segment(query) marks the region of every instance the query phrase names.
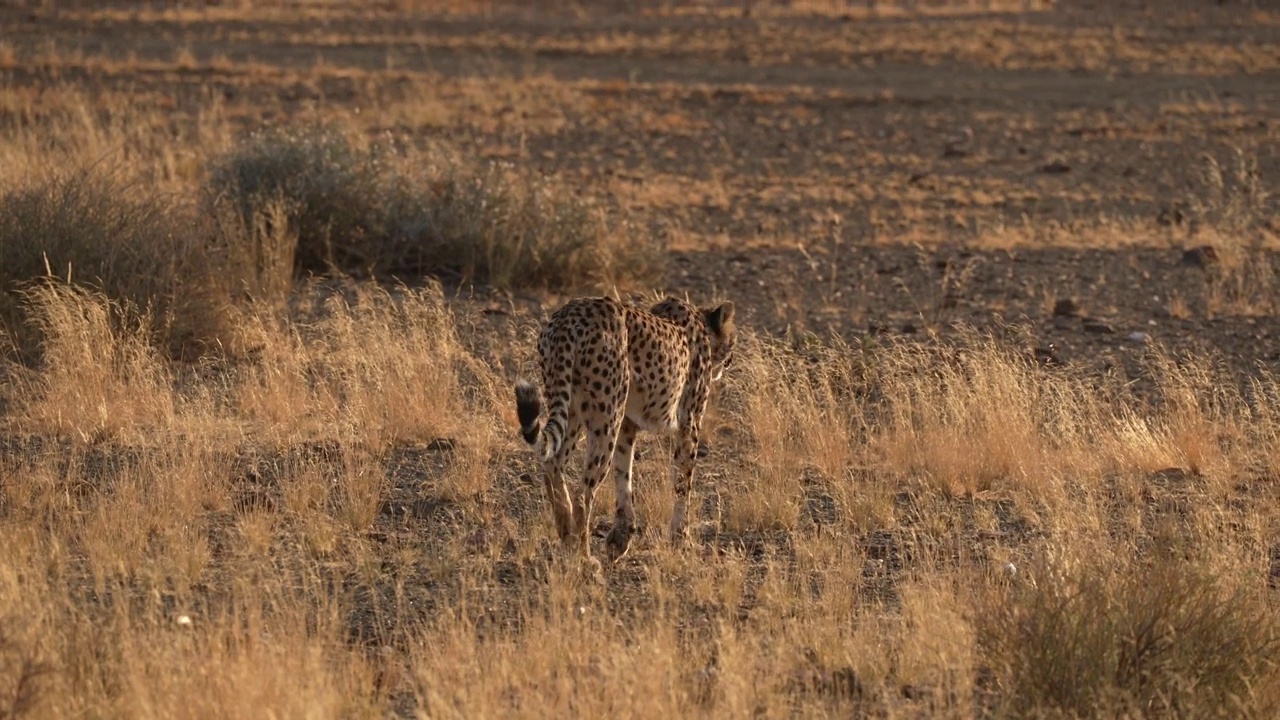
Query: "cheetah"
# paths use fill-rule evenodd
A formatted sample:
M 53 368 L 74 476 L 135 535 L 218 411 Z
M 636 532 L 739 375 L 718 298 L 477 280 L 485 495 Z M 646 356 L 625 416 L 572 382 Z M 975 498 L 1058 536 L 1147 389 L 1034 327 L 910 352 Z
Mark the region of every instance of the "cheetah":
M 517 413 L 523 438 L 536 449 L 557 532 L 562 542 L 577 538 L 583 553 L 590 559 L 588 536 L 593 494 L 612 466 L 616 490 L 615 518 L 605 543 L 611 562 L 626 554 L 635 525 L 631 474 L 636 434 L 641 430 L 677 434 L 673 471 L 675 501 L 670 527 L 673 538 L 684 538 L 699 433 L 712 386 L 731 362 L 736 335 L 733 304 L 727 301 L 714 308 L 700 308 L 670 297 L 646 309 L 630 306 L 608 297 L 573 299 L 553 314 L 537 339 L 547 420 L 542 426 L 543 397 L 532 383 L 519 379 L 515 388 Z M 588 440 L 581 490 L 572 498 L 562 476 L 566 460 L 583 430 Z

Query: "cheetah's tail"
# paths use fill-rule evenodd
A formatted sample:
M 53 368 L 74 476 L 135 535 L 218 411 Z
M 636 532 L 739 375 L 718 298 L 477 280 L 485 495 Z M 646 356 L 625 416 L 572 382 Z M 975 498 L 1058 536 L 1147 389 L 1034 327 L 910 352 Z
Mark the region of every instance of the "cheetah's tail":
M 537 445 L 542 430 L 540 419 L 542 412 L 542 402 L 540 394 L 537 388 L 527 381 L 519 380 L 515 387 L 517 416 L 520 423 L 522 436 L 529 445 Z

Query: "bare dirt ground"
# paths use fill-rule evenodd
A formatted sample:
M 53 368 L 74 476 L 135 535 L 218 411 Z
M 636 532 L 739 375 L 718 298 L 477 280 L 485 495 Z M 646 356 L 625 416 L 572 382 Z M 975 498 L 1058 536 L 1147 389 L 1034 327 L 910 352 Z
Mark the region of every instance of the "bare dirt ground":
M 988 332 L 1040 365 L 1046 387 L 1101 388 L 1099 397 L 1164 386 L 1148 360 L 1156 349 L 1203 358 L 1234 385 L 1280 370 L 1280 310 L 1274 276 L 1280 245 L 1280 13 L 1262 3 L 1097 3 L 1075 0 L 943 13 L 836 3 L 751 4 L 618 3 L 440 8 L 444 3 L 263 7 L 0 2 L 0 117 L 8 128 L 36 127 L 73 94 L 108 122 L 125 105 L 159 114 L 156 144 L 178 148 L 164 163 L 178 183 L 199 173 L 201 127 L 220 117 L 235 132 L 333 117 L 408 144 L 447 140 L 467 157 L 519 164 L 621 209 L 668 258 L 656 287 L 622 287 L 734 300 L 745 331 L 793 349 L 845 347 L 840 362 L 863 363 L 869 348 L 962 348 L 990 360 L 965 328 Z M 1 471 L 65 483 L 70 504 L 147 473 L 197 471 L 215 479 L 200 517 L 208 557 L 186 585 L 126 578 L 113 587 L 68 549 L 68 604 L 92 619 L 113 607 L 112 592 L 154 600 L 164 621 L 181 608 L 208 622 L 250 584 L 290 578 L 274 603 L 305 595 L 295 626 L 323 626 L 328 611 L 367 664 L 342 676 L 369 704 L 330 714 L 483 715 L 595 710 L 550 692 L 545 676 L 521 676 L 521 656 L 558 663 L 527 628 L 565 621 L 528 598 L 629 621 L 592 620 L 580 643 L 632 648 L 655 630 L 684 687 L 663 710 L 699 708 L 717 715 L 1018 716 L 1012 672 L 961 627 L 988 628 L 971 615 L 967 581 L 980 599 L 1009 583 L 991 567 L 1032 564 L 1050 538 L 1070 538 L 1083 556 L 1111 543 L 1161 558 L 1210 539 L 1237 539 L 1261 586 L 1273 578 L 1275 476 L 1270 455 L 1236 463 L 1225 440 L 1217 475 L 1189 453 L 1145 456 L 1124 475 L 1071 464 L 1060 484 L 1003 480 L 1022 459 L 944 477 L 949 460 L 895 459 L 892 442 L 873 451 L 901 465 L 882 473 L 855 457 L 828 467 L 770 465 L 766 431 L 738 426 L 775 397 L 739 378 L 715 415 L 698 482 L 704 517 L 725 518 L 682 556 L 650 533 L 599 589 L 561 583 L 551 557 L 548 511 L 508 416 L 501 417 L 510 436 L 478 445 L 452 428 L 400 438 L 343 437 L 338 425 L 262 436 L 229 432 L 206 450 L 146 458 L 146 441 L 61 436 L 10 419 Z M 463 344 L 507 382 L 531 351 L 532 327 L 570 293 L 502 292 L 445 278 Z M 292 489 L 381 473 L 367 517 L 309 525 L 325 505 Z M 613 689 L 619 677 L 663 687 L 662 676 L 566 654 L 584 686 Z M 118 712 L 152 706 L 122 690 L 89 691 L 63 658 L 58 681 L 69 694 L 113 698 Z M 975 440 L 958 429 L 945 452 L 993 453 L 1001 427 Z M 640 484 L 663 477 L 665 449 L 651 444 L 639 461 Z M 472 682 L 490 706 L 440 698 L 437 687 Z M 854 588 L 854 611 L 824 611 L 840 582 Z M 739 676 L 733 653 L 766 656 L 775 642 L 779 656 Z M 1066 530 L 1076 501 L 1098 515 L 1097 528 Z M 640 505 L 658 528 L 670 496 L 654 490 Z M 274 658 L 249 649 L 240 658 L 247 678 Z M 203 383 L 207 367 L 185 365 L 176 383 Z M 16 527 L 23 502 L 12 492 L 0 510 Z M 37 640 L 35 657 L 62 659 L 55 640 Z M 1066 444 L 1086 454 L 1092 443 L 1054 425 Z M 465 638 L 437 624 L 444 617 L 469 619 Z M 790 495 L 752 487 L 785 475 Z M 751 493 L 752 511 L 733 510 L 733 492 Z M 876 434 L 864 426 L 844 438 L 850 448 Z M 1002 402 L 998 381 L 991 396 L 968 395 L 970 404 Z M 490 656 L 466 643 L 511 642 Z M 211 695 L 212 711 L 232 705 L 230 692 Z M 778 696 L 752 696 L 750 678 Z M 832 389 L 815 407 L 849 398 Z M 433 665 L 436 651 L 462 670 Z M 1214 510 L 1188 510 L 1204 494 Z M 97 162 L 131 162 L 113 150 Z M 883 663 L 867 653 L 895 647 Z
M 406 20 L 387 12 L 279 13 L 251 21 L 176 12 L 8 10 L 9 43 L 22 58 L 55 48 L 75 48 L 61 66 L 20 65 L 9 70 L 14 85 L 38 87 L 56 78 L 194 112 L 213 97 L 248 125 L 289 117 L 305 108 L 356 109 L 431 92 L 436 117 L 368 118 L 371 127 L 452 139 L 468 153 L 520 161 L 612 196 L 641 217 L 672 250 L 667 289 L 717 290 L 740 299 L 753 325 L 773 331 L 941 331 L 952 321 L 989 325 L 995 317 L 1028 325 L 1065 360 L 1092 361 L 1133 351 L 1132 332 L 1175 347 L 1198 341 L 1245 363 L 1276 360 L 1277 343 L 1267 287 L 1227 288 L 1212 270 L 1183 262 L 1183 250 L 1216 241 L 1198 234 L 1216 208 L 1191 208 L 1209 194 L 1207 157 L 1219 163 L 1237 200 L 1249 190 L 1231 186 L 1234 170 L 1248 172 L 1264 191 L 1280 171 L 1276 150 L 1280 62 L 1274 12 L 1236 4 L 1188 4 L 1164 11 L 1060 3 L 1050 12 L 874 19 L 854 7 L 823 14 L 720 11 L 686 14 L 583 9 L 577 13 L 493 11 L 490 17 L 447 16 Z M 1249 206 L 1252 239 L 1274 241 L 1275 198 Z M 511 77 L 505 98 L 458 92 L 454 83 Z M 451 89 L 424 89 L 437 76 Z

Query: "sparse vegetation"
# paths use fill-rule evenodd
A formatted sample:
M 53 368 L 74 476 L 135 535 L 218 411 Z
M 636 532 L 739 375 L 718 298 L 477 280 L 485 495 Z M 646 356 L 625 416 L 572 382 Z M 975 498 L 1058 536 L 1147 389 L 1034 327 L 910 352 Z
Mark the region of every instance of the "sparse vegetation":
M 1041 561 L 1042 575 L 1001 599 L 984 620 L 983 633 L 1009 683 L 1002 710 L 1016 716 L 1045 710 L 1065 716 L 1136 713 L 1156 715 L 1205 716 L 1229 710 L 1259 716 L 1274 714 L 1280 688 L 1280 642 L 1275 615 L 1259 584 L 1236 575 L 1237 569 L 1219 557 L 1211 568 L 1194 559 L 1148 562 L 1127 555 L 1127 549 L 1076 557 L 1077 548 L 1049 549 Z
M 628 14 L 607 3 L 562 3 L 535 20 L 518 3 L 403 0 L 376 6 L 268 1 L 141 8 L 55 1 L 1 10 L 0 219 L 0 718 L 479 717 L 1273 717 L 1280 702 L 1280 488 L 1280 362 L 1273 276 L 1277 243 L 1273 109 L 1258 100 L 1275 66 L 1275 12 L 1187 1 L 1147 14 L 1053 3 L 654 2 Z M 642 434 L 634 467 L 638 526 L 630 554 L 596 581 L 558 547 L 528 449 L 517 435 L 511 383 L 531 368 L 538 325 L 568 294 L 634 290 L 734 300 L 742 339 L 705 420 L 688 546 L 668 543 L 671 441 Z M 875 89 L 849 87 L 840 68 L 874 67 Z
M 1277 308 L 1274 291 L 1276 271 L 1273 259 L 1266 246 L 1268 224 L 1274 220 L 1269 214 L 1271 193 L 1263 179 L 1256 160 L 1235 146 L 1224 164 L 1210 154 L 1202 159 L 1202 187 L 1200 192 L 1191 194 L 1187 201 L 1196 221 L 1189 244 L 1213 248 L 1213 256 L 1208 265 L 1206 304 L 1209 313 L 1274 314 Z
M 530 287 L 556 290 L 613 285 L 652 278 L 659 265 L 659 248 L 636 240 L 632 226 L 589 201 L 509 167 L 470 168 L 443 150 L 397 155 L 387 148 L 358 148 L 354 138 L 332 127 L 309 131 L 260 133 L 215 162 L 200 207 L 186 199 L 158 194 L 140 179 L 128 180 L 93 167 L 13 189 L 0 199 L 0 287 L 0 330 L 19 357 L 34 358 L 38 339 L 23 311 L 23 290 L 34 282 L 57 278 L 101 290 L 110 298 L 144 307 L 153 317 L 151 329 L 178 354 L 194 356 L 214 348 L 240 347 L 228 323 L 236 307 L 280 307 L 295 276 L 321 273 L 412 280 L 436 276 L 505 288 Z
M 25 357 L 34 356 L 39 339 L 22 310 L 24 296 L 40 282 L 61 280 L 99 289 L 113 299 L 145 308 L 154 319 L 152 327 L 162 342 L 180 343 L 189 338 L 218 338 L 225 326 L 216 289 L 219 279 L 208 265 L 204 234 L 183 231 L 192 225 L 192 213 L 176 200 L 149 192 L 140 184 L 92 168 L 6 191 L 0 198 L 0 335 L 8 334 L 10 349 Z
M 512 472 L 495 468 L 529 463 L 502 424 L 505 383 L 463 343 L 439 293 L 356 291 L 324 300 L 311 323 L 293 326 L 268 317 L 254 327 L 263 349 L 253 364 L 193 386 L 170 372 L 139 336 L 109 330 L 107 300 L 55 287 L 39 294 L 37 307 L 51 337 L 49 368 L 10 421 L 70 445 L 9 439 L 1 508 L 12 524 L 7 576 L 41 578 L 0 594 L 4 616 L 34 632 L 26 667 L 54 667 L 22 703 L 56 716 L 109 702 L 120 707 L 170 708 L 193 661 L 222 687 L 209 707 L 238 708 L 232 688 L 251 682 L 255 709 L 346 714 L 409 703 L 425 712 L 469 715 L 579 707 L 585 696 L 599 709 L 703 712 L 731 716 L 750 706 L 773 716 L 799 704 L 814 711 L 926 708 L 968 715 L 976 687 L 998 713 L 1208 711 L 1235 703 L 1258 713 L 1273 705 L 1280 651 L 1264 583 L 1269 491 L 1225 503 L 1220 478 L 1247 471 L 1244 458 L 1269 452 L 1275 428 L 1217 438 L 1222 461 L 1196 471 L 1183 456 L 1156 473 L 1129 459 L 1161 451 L 1200 403 L 1147 402 L 1022 367 L 1003 342 L 975 338 L 958 365 L 908 346 L 881 347 L 868 373 L 839 362 L 851 349 L 810 345 L 801 353 L 761 340 L 742 343 L 736 388 L 750 444 L 724 449 L 747 480 L 723 488 L 727 515 L 713 530 L 712 557 L 668 546 L 652 534 L 602 588 L 556 560 L 537 489 L 512 483 Z M 1157 360 L 1150 367 L 1167 391 L 1210 392 L 1208 375 Z M 254 670 L 278 655 L 296 662 L 271 672 L 319 673 L 343 692 L 303 692 L 280 675 Z M 1233 432 L 1230 417 L 1250 413 L 1240 396 L 1217 394 L 1205 430 Z M 859 467 L 898 485 L 874 513 L 858 509 L 883 479 L 866 479 Z M 640 462 L 639 485 L 647 493 L 664 476 L 665 455 Z M 405 484 L 406 460 L 417 457 L 436 470 Z M 920 466 L 886 449 L 919 447 Z M 566 672 L 573 683 L 546 684 L 547 672 Z M 968 453 L 955 450 L 955 432 L 965 432 Z M 1000 566 L 1009 558 L 1021 569 L 1010 578 Z M 405 522 L 434 518 L 407 535 Z M 88 662 L 109 648 L 113 660 Z
M 281 130 L 259 134 L 215 166 L 211 186 L 218 197 L 233 197 L 247 224 L 270 202 L 283 202 L 298 240 L 294 266 L 302 273 L 338 272 L 364 277 L 416 277 L 439 274 L 503 288 L 522 287 L 557 289 L 642 280 L 654 277 L 658 250 L 636 238 L 630 224 L 570 190 L 507 165 L 466 163 L 438 146 L 419 153 L 377 145 L 360 146 L 357 140 L 337 128 L 321 128 L 301 131 Z

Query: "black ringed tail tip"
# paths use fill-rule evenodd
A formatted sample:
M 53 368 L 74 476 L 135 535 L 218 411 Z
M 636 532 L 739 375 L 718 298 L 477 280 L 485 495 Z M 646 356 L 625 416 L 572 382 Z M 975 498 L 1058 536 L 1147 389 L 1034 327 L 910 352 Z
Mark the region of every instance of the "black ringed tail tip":
M 523 438 L 528 444 L 533 445 L 536 443 L 540 434 L 540 428 L 536 423 L 533 427 L 527 428 L 522 428 L 521 433 Z
M 521 434 L 527 443 L 533 444 L 537 442 L 541 429 L 538 419 L 542 411 L 541 401 L 537 389 L 529 383 L 522 381 L 515 386 L 517 416 L 521 426 Z

